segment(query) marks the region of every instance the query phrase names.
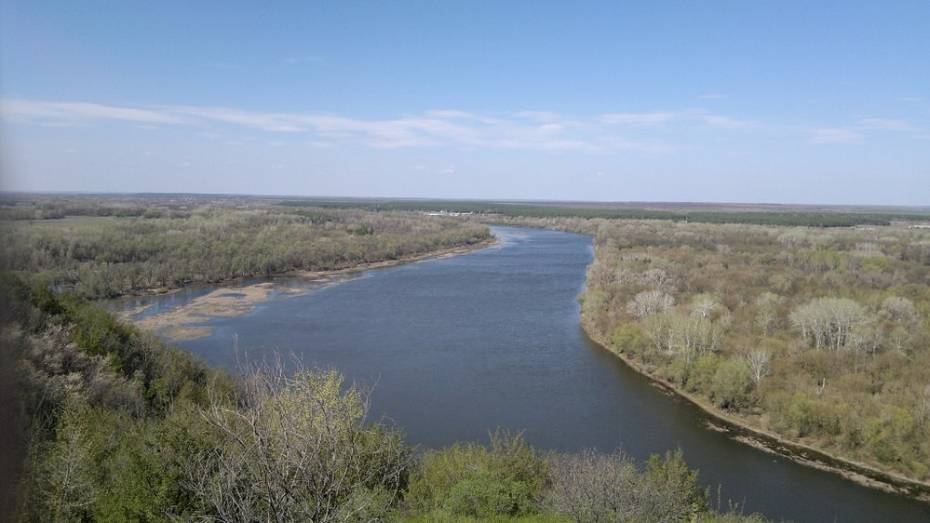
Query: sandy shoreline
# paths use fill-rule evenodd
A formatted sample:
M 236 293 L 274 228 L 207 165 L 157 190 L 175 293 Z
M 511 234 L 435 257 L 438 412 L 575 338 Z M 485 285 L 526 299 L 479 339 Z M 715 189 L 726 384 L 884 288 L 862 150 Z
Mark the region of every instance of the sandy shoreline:
M 745 421 L 723 413 L 701 398 L 681 390 L 673 384 L 648 372 L 642 365 L 623 354 L 610 348 L 609 342 L 596 334 L 583 318 L 582 327 L 585 333 L 596 345 L 619 358 L 624 364 L 645 377 L 662 390 L 688 401 L 703 411 L 713 422 L 710 429 L 729 434 L 733 439 L 761 450 L 787 458 L 798 463 L 818 469 L 834 473 L 864 486 L 902 495 L 930 503 L 930 483 L 920 481 L 905 477 L 893 472 L 884 471 L 867 464 L 834 455 L 827 451 L 802 443 L 790 440 L 778 435 L 750 425 Z
M 276 279 L 298 276 L 311 278 L 316 277 L 324 278 L 339 275 L 421 261 L 458 255 L 482 249 L 499 243 L 498 239 L 492 235 L 490 238 L 477 243 L 445 248 L 420 254 L 375 262 L 366 262 L 337 269 L 316 271 L 302 270 L 294 270 L 277 273 L 267 276 L 254 275 L 229 278 L 210 282 L 196 281 L 189 281 L 179 287 L 162 287 L 139 289 L 107 298 L 111 300 L 127 299 L 134 297 L 145 297 L 167 295 L 179 292 L 183 290 L 228 285 L 250 280 L 259 280 L 272 281 Z
M 488 247 L 496 243 L 496 237 L 475 244 L 453 247 L 409 257 L 368 263 L 329 271 L 293 271 L 272 276 L 272 280 L 243 286 L 230 286 L 241 279 L 224 281 L 214 285 L 221 286 L 177 308 L 138 320 L 131 319 L 151 305 L 142 306 L 123 311 L 119 316 L 145 330 L 153 332 L 173 342 L 193 340 L 211 335 L 214 329 L 204 323 L 214 318 L 239 316 L 249 313 L 259 304 L 267 300 L 273 295 L 295 296 L 346 280 L 353 274 L 369 270 L 428 260 L 461 255 Z M 292 284 L 295 278 L 304 281 L 301 285 L 288 285 L 273 280 L 288 278 Z M 181 289 L 173 290 L 151 295 L 168 294 Z

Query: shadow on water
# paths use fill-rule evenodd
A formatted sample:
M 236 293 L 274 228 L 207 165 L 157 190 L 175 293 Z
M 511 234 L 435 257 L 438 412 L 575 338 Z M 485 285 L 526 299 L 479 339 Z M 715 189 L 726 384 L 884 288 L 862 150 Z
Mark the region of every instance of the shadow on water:
M 277 351 L 297 354 L 307 365 L 337 368 L 354 381 L 375 386 L 371 413 L 402 426 L 412 443 L 434 448 L 462 440 L 484 440 L 495 427 L 522 429 L 530 442 L 544 449 L 571 450 L 592 447 L 602 450 L 622 449 L 639 459 L 680 446 L 707 486 L 721 488 L 722 499 L 744 504 L 746 513 L 758 511 L 773 518 L 801 521 L 930 521 L 930 505 L 862 487 L 827 472 L 812 469 L 733 441 L 724 434 L 708 429 L 706 415 L 686 402 L 661 391 L 609 353 L 592 343 L 580 329 L 578 297 L 593 253 L 589 237 L 556 231 L 495 227 L 499 245 L 465 255 L 370 271 L 362 277 L 295 296 L 276 295 L 245 316 L 212 319 L 213 335 L 179 344 L 216 365 L 235 367 L 232 337 L 255 358 Z M 153 308 L 168 306 L 155 298 Z

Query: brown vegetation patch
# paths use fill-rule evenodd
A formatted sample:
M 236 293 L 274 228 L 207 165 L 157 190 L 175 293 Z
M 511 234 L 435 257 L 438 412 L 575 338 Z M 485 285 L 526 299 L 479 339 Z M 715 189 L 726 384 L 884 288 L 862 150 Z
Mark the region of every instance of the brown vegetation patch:
M 463 247 L 445 249 L 427 254 L 379 262 L 362 264 L 344 269 L 329 271 L 303 271 L 293 274 L 304 281 L 295 284 L 267 282 L 240 287 L 225 287 L 217 289 L 182 306 L 135 322 L 139 327 L 157 333 L 172 341 L 187 341 L 212 335 L 212 328 L 203 324 L 213 318 L 241 316 L 252 311 L 258 303 L 264 302 L 273 294 L 296 296 L 304 294 L 310 290 L 343 282 L 360 272 L 367 270 L 464 254 L 492 244 L 492 240 Z M 120 314 L 124 319 L 131 318 L 152 305 L 145 305 Z
M 212 328 L 201 324 L 213 318 L 239 316 L 252 311 L 257 304 L 266 300 L 277 289 L 274 283 L 262 283 L 243 287 L 217 289 L 203 296 L 196 298 L 189 303 L 178 308 L 135 322 L 142 328 L 159 333 L 172 341 L 184 341 L 209 336 L 212 332 Z M 293 295 L 299 293 L 299 289 L 283 288 L 289 294 Z

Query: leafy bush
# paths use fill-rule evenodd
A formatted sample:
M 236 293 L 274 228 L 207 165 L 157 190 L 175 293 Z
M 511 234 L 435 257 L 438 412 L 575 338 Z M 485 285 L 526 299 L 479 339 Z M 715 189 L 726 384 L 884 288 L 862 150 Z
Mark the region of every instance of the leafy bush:
M 614 330 L 612 337 L 613 344 L 616 349 L 633 354 L 642 354 L 649 348 L 649 340 L 636 323 L 623 323 Z
M 412 475 L 406 501 L 411 508 L 422 511 L 440 510 L 456 516 L 488 517 L 498 515 L 516 516 L 535 512 L 545 479 L 547 464 L 520 436 L 499 431 L 491 435 L 490 448 L 475 443 L 461 443 L 444 450 L 427 452 L 422 458 L 416 472 Z
M 750 369 L 746 363 L 741 360 L 732 359 L 721 362 L 715 373 L 711 389 L 715 402 L 723 408 L 736 408 L 748 405 L 750 398 L 749 394 L 753 383 Z

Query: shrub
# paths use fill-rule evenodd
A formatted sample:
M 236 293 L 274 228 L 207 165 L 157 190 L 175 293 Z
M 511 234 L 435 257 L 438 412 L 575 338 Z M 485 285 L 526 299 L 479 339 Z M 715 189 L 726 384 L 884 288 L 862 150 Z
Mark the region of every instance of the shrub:
M 700 391 L 708 394 L 714 387 L 716 382 L 716 377 L 721 358 L 714 353 L 706 353 L 697 358 L 694 364 L 693 369 L 687 383 L 689 388 L 694 391 Z
M 349 521 L 381 518 L 389 511 L 405 485 L 409 462 L 409 451 L 398 434 L 377 425 L 364 424 L 368 403 L 359 388 L 343 386 L 343 377 L 334 371 L 319 372 L 299 370 L 291 376 L 281 368 L 256 370 L 244 380 L 243 407 L 235 410 L 221 398 L 213 400 L 202 415 L 215 430 L 220 443 L 201 454 L 190 467 L 191 488 L 196 498 L 213 517 L 238 521 Z
M 610 454 L 599 454 L 592 451 L 584 451 L 578 454 L 561 455 L 553 457 L 550 473 L 551 486 L 546 495 L 546 506 L 555 512 L 569 517 L 577 522 L 678 521 L 691 521 L 707 511 L 707 492 L 698 486 L 697 473 L 687 468 L 680 451 L 667 453 L 663 456 L 653 455 L 647 462 L 645 470 L 639 471 L 631 459 L 620 451 Z
M 612 338 L 614 348 L 622 352 L 626 352 L 634 354 L 642 354 L 649 346 L 649 340 L 638 326 L 634 323 L 624 323 L 615 328 Z
M 546 476 L 547 464 L 520 436 L 498 431 L 492 435 L 490 448 L 475 443 L 460 443 L 443 450 L 426 452 L 411 478 L 407 499 L 408 506 L 421 511 L 443 510 L 453 515 L 480 517 L 499 515 L 520 515 L 533 513 L 536 509 Z
M 737 359 L 731 359 L 721 362 L 714 375 L 711 391 L 715 402 L 723 408 L 734 409 L 748 405 L 750 398 L 749 394 L 753 383 L 750 369 L 746 363 Z

